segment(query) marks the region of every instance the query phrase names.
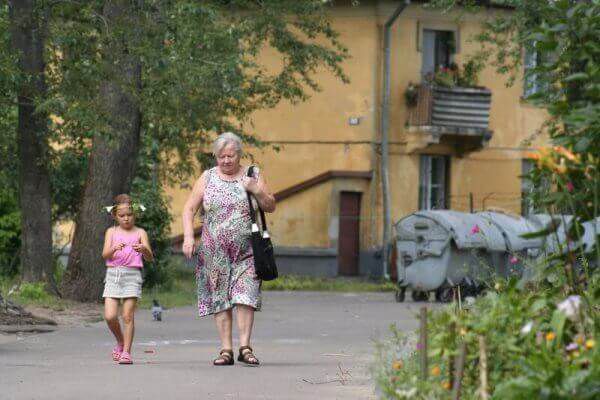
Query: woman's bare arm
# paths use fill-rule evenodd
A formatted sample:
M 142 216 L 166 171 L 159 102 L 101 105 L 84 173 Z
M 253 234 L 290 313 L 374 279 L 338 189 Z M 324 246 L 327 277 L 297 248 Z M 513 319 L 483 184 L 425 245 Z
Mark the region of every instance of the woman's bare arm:
M 182 214 L 184 240 L 183 247 L 183 251 L 186 257 L 191 258 L 193 253 L 194 240 L 193 219 L 199 208 L 202 204 L 206 182 L 206 172 L 204 172 L 194 185 L 193 189 L 184 206 Z

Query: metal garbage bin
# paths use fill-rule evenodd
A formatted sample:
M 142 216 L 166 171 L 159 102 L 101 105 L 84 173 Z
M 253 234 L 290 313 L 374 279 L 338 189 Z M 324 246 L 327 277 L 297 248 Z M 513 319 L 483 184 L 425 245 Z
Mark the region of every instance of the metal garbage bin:
M 597 235 L 600 234 L 600 217 L 595 220 L 587 221 L 582 224 L 581 238 L 577 241 L 571 240 L 567 241 L 567 233 L 572 227 L 574 218 L 570 215 L 559 215 L 551 216 L 544 214 L 539 214 L 532 217 L 535 221 L 539 221 L 542 225 L 542 229 L 549 227 L 552 223 L 553 219 L 558 226 L 557 229 L 543 238 L 544 242 L 543 251 L 537 256 L 542 257 L 558 253 L 564 254 L 570 251 L 576 250 L 575 253 L 577 256 L 574 267 L 580 271 L 585 267 L 580 252 L 587 256 L 595 252 L 595 247 Z M 596 257 L 586 257 L 589 268 L 597 268 L 597 261 Z
M 506 251 L 502 256 L 498 263 L 494 265 L 497 274 L 502 277 L 507 277 L 515 275 L 521 276 L 527 267 L 527 262 L 531 257 L 531 255 L 539 254 L 544 245 L 544 237 L 526 239 L 521 235 L 537 232 L 543 229 L 542 221 L 530 220 L 518 215 L 487 211 L 476 214 L 491 222 L 501 232 L 506 244 Z
M 476 287 L 478 281 L 487 279 L 491 274 L 490 266 L 498 264 L 505 255 L 507 248 L 503 234 L 491 220 L 480 215 L 448 210 L 417 211 L 395 223 L 395 242 L 397 254 L 396 263 L 398 283 L 397 301 L 403 301 L 406 288 L 412 289 L 414 300 L 426 300 L 429 291 L 436 291 L 436 299 L 444 301 L 448 300 L 450 289 L 460 284 Z

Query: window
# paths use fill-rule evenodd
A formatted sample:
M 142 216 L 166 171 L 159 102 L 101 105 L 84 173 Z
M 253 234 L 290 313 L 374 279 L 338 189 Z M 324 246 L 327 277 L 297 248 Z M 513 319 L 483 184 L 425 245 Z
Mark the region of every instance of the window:
M 419 206 L 419 209 L 425 210 L 434 209 L 447 209 L 448 205 L 449 171 L 450 160 L 448 156 L 421 155 L 420 162 Z
M 555 63 L 557 60 L 557 52 L 550 52 L 540 53 L 536 48 L 535 41 L 525 47 L 524 56 L 524 70 L 525 72 L 523 90 L 524 88 L 523 95 L 526 99 L 526 97 L 539 93 L 547 88 L 548 82 L 541 79 L 541 74 L 539 71 L 535 73 L 529 73 L 532 69 L 541 67 L 545 63 Z M 543 75 L 547 76 L 548 72 L 547 70 Z
M 450 31 L 425 29 L 423 31 L 422 54 L 422 77 L 426 80 L 441 68 L 449 68 L 453 62 L 455 50 L 455 37 L 454 32 Z
M 525 73 L 523 89 L 524 88 L 523 95 L 525 98 L 537 93 L 538 93 L 541 87 L 537 74 L 530 73 L 530 71 L 538 66 L 540 62 L 540 56 L 539 52 L 535 48 L 535 43 L 530 47 L 526 47 L 525 51 L 524 62 L 524 69 Z
M 522 166 L 521 170 L 522 174 L 521 183 L 521 215 L 526 216 L 542 212 L 543 211 L 540 205 L 540 201 L 549 193 L 551 185 L 550 181 L 548 179 L 542 178 L 540 182 L 535 183 L 525 177 L 535 168 L 535 161 L 528 159 L 524 159 L 522 162 Z

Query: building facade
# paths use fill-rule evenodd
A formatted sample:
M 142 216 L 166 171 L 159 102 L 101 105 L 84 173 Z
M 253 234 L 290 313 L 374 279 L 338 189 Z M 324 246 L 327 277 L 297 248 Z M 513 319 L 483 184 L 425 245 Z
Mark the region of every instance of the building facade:
M 278 201 L 276 213 L 269 215 L 269 226 L 282 272 L 321 276 L 382 274 L 383 197 L 381 160 L 383 77 L 383 27 L 401 1 L 363 1 L 357 6 L 339 1 L 331 10 L 331 21 L 351 55 L 343 67 L 351 82 L 346 85 L 325 71 L 316 77 L 323 90 L 313 95 L 308 102 L 294 105 L 283 103 L 274 109 L 258 112 L 254 117 L 253 133 L 267 143 L 267 147 L 246 149 L 261 168 Z M 441 14 L 414 2 L 403 10 L 391 28 L 391 41 L 389 129 L 389 193 L 392 222 L 420 209 L 443 208 L 462 210 L 479 210 L 493 207 L 516 213 L 522 213 L 523 171 L 528 168 L 526 153 L 546 140 L 538 132 L 546 116 L 545 111 L 523 101 L 524 94 L 532 89 L 519 80 L 507 88 L 507 77 L 496 73 L 494 67 L 487 65 L 479 75 L 478 89 L 444 89 L 427 83 L 437 70 L 462 66 L 469 55 L 477 51 L 479 45 L 470 39 L 480 31 L 483 19 L 511 10 L 490 7 L 477 14 Z M 181 209 L 191 189 L 186 185 L 168 189 L 172 201 L 174 247 L 181 242 Z M 277 56 L 266 51 L 265 58 L 272 57 L 275 66 Z

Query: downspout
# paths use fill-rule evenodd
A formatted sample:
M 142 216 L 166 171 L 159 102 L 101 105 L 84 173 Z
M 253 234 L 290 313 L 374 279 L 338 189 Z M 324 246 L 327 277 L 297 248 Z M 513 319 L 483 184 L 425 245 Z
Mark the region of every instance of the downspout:
M 383 247 L 382 251 L 383 263 L 383 275 L 384 279 L 389 279 L 388 268 L 388 242 L 390 241 L 391 219 L 390 200 L 389 177 L 388 164 L 389 166 L 389 126 L 390 90 L 391 29 L 392 26 L 399 16 L 410 3 L 410 0 L 405 0 L 394 12 L 385 23 L 384 28 L 384 41 L 383 45 L 384 49 L 384 71 L 382 108 L 380 125 L 381 129 L 381 170 L 383 202 L 384 213 L 383 218 Z

